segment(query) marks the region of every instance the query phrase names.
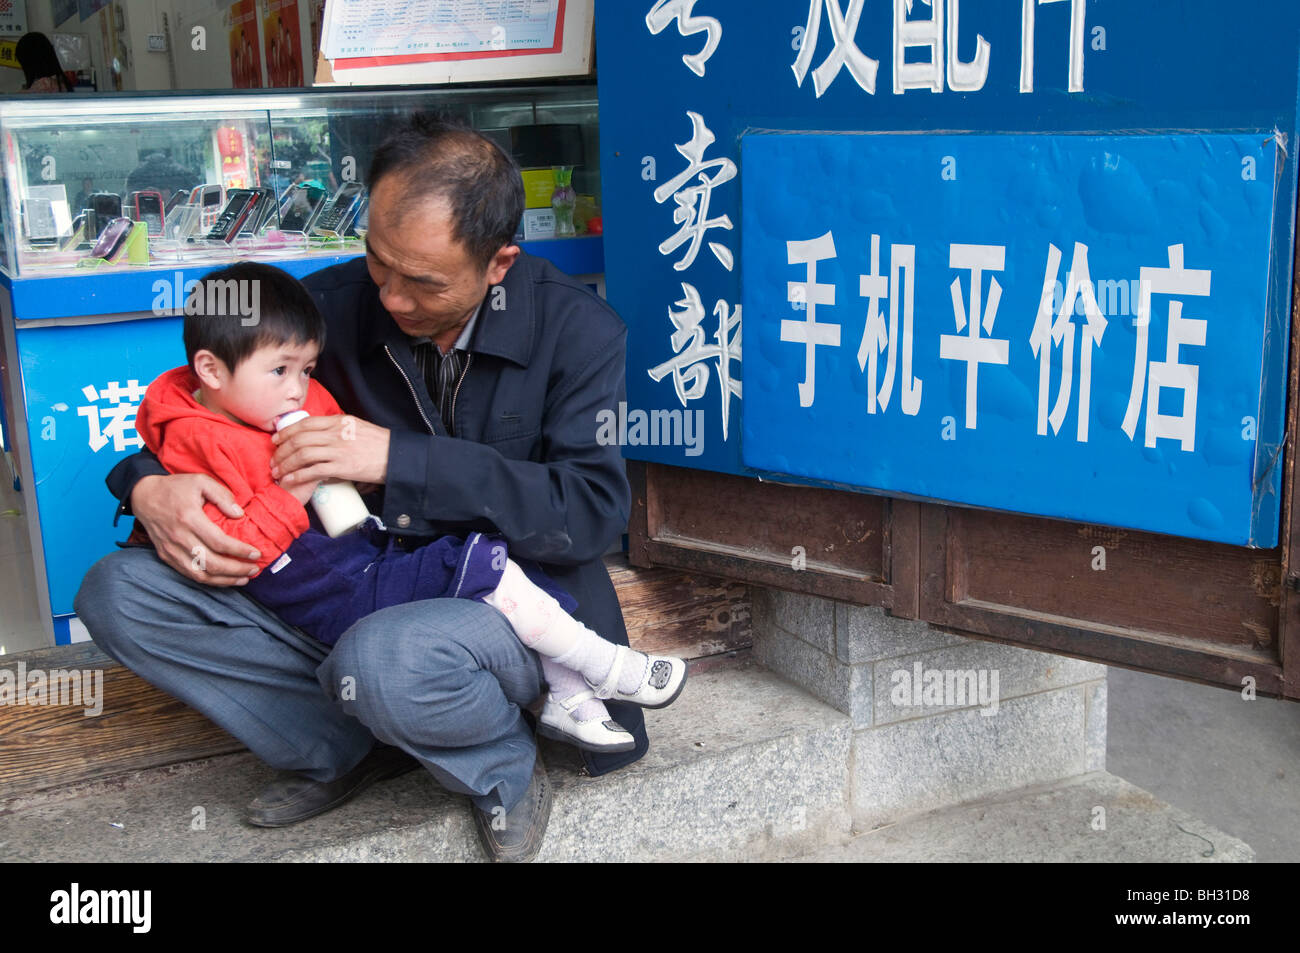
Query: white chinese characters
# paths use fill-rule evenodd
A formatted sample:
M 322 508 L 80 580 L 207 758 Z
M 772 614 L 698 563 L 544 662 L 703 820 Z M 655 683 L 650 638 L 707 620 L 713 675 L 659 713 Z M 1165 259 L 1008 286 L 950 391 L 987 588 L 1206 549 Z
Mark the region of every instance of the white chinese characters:
M 902 329 L 901 340 L 902 362 L 901 406 L 904 414 L 914 416 L 919 412 L 923 383 L 912 374 L 915 284 L 915 245 L 890 245 L 890 277 L 880 272 L 880 236 L 873 234 L 871 240 L 871 273 L 859 277 L 860 296 L 868 299 L 869 309 L 858 353 L 859 369 L 866 372 L 868 389 L 867 410 L 868 414 L 887 411 L 891 399 L 899 347 L 899 313 L 902 309 Z M 877 388 L 879 355 L 887 351 L 887 359 L 883 379 Z M 880 311 L 880 301 L 887 298 L 889 302 L 889 322 L 887 327 Z
M 987 303 L 981 311 L 983 271 L 1003 271 L 1005 264 L 1005 246 L 954 244 L 950 246 L 950 267 L 971 271 L 970 310 L 964 304 L 960 278 L 953 278 L 950 289 L 958 334 L 940 336 L 940 358 L 967 362 L 965 424 L 966 429 L 975 429 L 977 425 L 978 372 L 981 363 L 1007 365 L 1009 342 L 1005 339 L 980 338 L 980 328 L 987 334 L 992 334 L 1002 291 L 996 277 L 990 275 L 990 286 Z
M 134 426 L 135 414 L 147 388 L 134 379 L 130 379 L 124 388 L 118 381 L 110 381 L 106 387 L 98 390 L 91 384 L 82 388 L 82 395 L 90 403 L 76 407 L 78 415 L 87 418 L 89 427 L 88 445 L 92 451 L 97 452 L 112 441 L 114 451 L 121 452 L 130 449 L 139 449 L 144 445 Z M 99 401 L 108 401 L 108 406 L 101 405 Z
M 723 439 L 727 439 L 731 396 L 742 397 L 742 381 L 733 377 L 731 365 L 742 358 L 741 324 L 742 310 L 740 304 L 731 309 L 725 301 L 718 300 L 713 312 L 719 321 L 713 344 L 706 344 L 706 333 L 700 325 L 706 313 L 699 293 L 693 285 L 682 282 L 683 299 L 676 301 L 677 311 L 669 310 L 669 317 L 675 329 L 671 337 L 671 344 L 676 356 L 648 371 L 650 377 L 657 383 L 671 373 L 675 393 L 682 406 L 705 395 L 709 378 L 706 361 L 715 361 L 721 393 Z
M 714 188 L 732 180 L 738 171 L 736 165 L 730 158 L 722 157 L 705 160 L 704 154 L 716 138 L 698 113 L 687 111 L 693 128 L 691 139 L 674 147 L 687 161 L 687 168 L 672 179 L 659 186 L 653 193 L 656 202 L 662 204 L 671 196 L 676 204 L 672 220 L 679 226 L 678 231 L 659 245 L 661 255 L 670 255 L 683 245 L 687 245 L 684 256 L 672 265 L 676 271 L 684 271 L 693 264 L 709 229 L 732 230 L 733 224 L 726 214 L 709 219 L 709 203 Z M 708 246 L 719 262 L 729 271 L 733 268 L 734 258 L 730 249 L 719 242 L 709 242 Z
M 892 0 L 892 91 L 899 95 L 910 89 L 925 89 L 941 94 L 947 88 L 961 93 L 983 90 L 987 80 L 993 45 L 981 34 L 974 34 L 974 58 L 962 61 L 959 54 L 961 0 Z M 831 39 L 831 50 L 813 73 L 813 90 L 818 99 L 827 92 L 844 68 L 864 92 L 875 95 L 879 63 L 859 47 L 858 34 L 865 0 L 847 0 L 847 9 L 840 0 L 809 0 L 809 10 L 792 70 L 801 88 L 815 57 L 823 21 L 823 10 Z M 1064 0 L 1022 0 L 1020 93 L 1033 93 L 1038 5 L 1068 2 Z M 1068 89 L 1070 93 L 1083 92 L 1086 0 L 1068 0 L 1071 6 L 1069 22 Z
M 702 32 L 706 34 L 704 46 L 698 53 L 683 55 L 682 60 L 692 72 L 701 77 L 705 76 L 705 65 L 717 48 L 722 38 L 722 26 L 716 18 L 705 16 L 693 16 L 692 11 L 696 0 L 658 0 L 644 18 L 651 34 L 657 35 L 675 20 L 681 36 L 690 36 Z
M 1194 451 L 1199 366 L 1180 363 L 1180 347 L 1185 346 L 1205 346 L 1207 323 L 1204 319 L 1182 317 L 1182 296 L 1209 296 L 1211 284 L 1211 270 L 1193 270 L 1184 268 L 1184 247 L 1180 244 L 1168 247 L 1169 268 L 1141 267 L 1138 312 L 1134 323 L 1137 334 L 1133 380 L 1122 428 L 1129 438 L 1133 439 L 1144 390 L 1148 391 L 1146 398 L 1145 447 L 1154 447 L 1158 437 L 1179 440 L 1183 451 Z M 1169 302 L 1165 360 L 1147 362 L 1152 294 L 1166 295 L 1175 298 Z M 1183 406 L 1180 414 L 1163 414 L 1159 411 L 1162 390 L 1176 390 L 1182 393 Z
M 1018 329 L 1027 328 L 1026 342 L 1037 362 L 1037 435 L 1060 434 L 1074 396 L 1076 365 L 1078 381 L 1076 441 L 1089 442 L 1094 352 L 1100 352 L 1108 325 L 1091 276 L 1087 245 L 1076 242 L 1063 287 L 1060 278 L 1063 255 L 1056 245 L 1049 243 L 1041 290 L 1031 323 L 1023 312 L 1008 319 L 1003 313 L 1004 290 L 997 275 L 1007 272 L 1006 245 L 952 243 L 948 247 L 948 267 L 959 273 L 948 286 L 956 332 L 937 334 L 937 359 L 964 363 L 964 427 L 978 430 L 981 368 L 1009 367 L 1012 362 L 1011 342 Z M 1190 361 L 1184 349 L 1206 344 L 1208 320 L 1184 315 L 1182 297 L 1208 297 L 1212 272 L 1185 267 L 1183 245 L 1168 246 L 1169 266 L 1140 268 L 1132 385 L 1121 430 L 1133 440 L 1146 399 L 1144 446 L 1154 447 L 1159 439 L 1175 440 L 1183 452 L 1194 452 L 1200 366 Z M 881 235 L 871 234 L 868 273 L 857 276 L 860 297 L 866 299 L 866 315 L 856 357 L 866 385 L 868 415 L 888 412 L 896 383 L 900 390 L 900 408 L 905 415 L 916 416 L 920 410 L 923 382 L 912 371 L 918 346 L 933 359 L 935 337 L 926 337 L 924 317 L 916 315 L 917 247 L 909 244 L 891 244 L 888 271 L 881 266 Z M 818 347 L 839 348 L 842 326 L 834 319 L 838 286 L 825 276 L 825 264 L 836 259 L 837 249 L 832 231 L 815 238 L 786 241 L 786 263 L 796 269 L 797 278 L 786 281 L 786 301 L 801 317 L 780 319 L 779 341 L 802 346 L 802 379 L 796 384 L 800 408 L 812 407 L 817 399 Z M 1153 295 L 1168 296 L 1164 360 L 1148 360 Z M 1053 369 L 1060 367 L 1054 400 L 1051 388 Z M 1127 289 L 1128 282 L 1107 281 L 1099 284 Z M 997 336 L 999 316 L 1004 335 L 1010 320 L 1011 336 Z M 1013 374 L 1002 389 L 1015 388 Z
M 1057 284 L 1062 252 L 1054 245 L 1050 245 L 1039 308 L 1030 339 L 1031 348 L 1040 361 L 1039 374 L 1037 434 L 1045 436 L 1049 421 L 1054 433 L 1059 433 L 1067 411 L 1072 391 L 1073 361 L 1075 326 L 1070 319 L 1078 299 L 1083 298 L 1086 318 L 1082 339 L 1077 435 L 1077 441 L 1087 442 L 1091 396 L 1092 347 L 1100 346 L 1107 324 L 1098 304 L 1089 272 L 1086 244 L 1076 243 L 1060 309 L 1053 320 L 1054 290 Z M 1053 346 L 1062 348 L 1062 375 L 1057 397 L 1050 415 L 1047 410 L 1051 356 Z

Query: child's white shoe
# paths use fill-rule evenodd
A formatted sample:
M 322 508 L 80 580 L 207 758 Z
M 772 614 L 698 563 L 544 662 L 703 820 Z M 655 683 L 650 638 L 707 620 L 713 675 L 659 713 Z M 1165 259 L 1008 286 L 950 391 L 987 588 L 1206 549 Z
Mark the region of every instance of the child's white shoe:
M 626 752 L 635 748 L 636 742 L 632 734 L 610 718 L 601 705 L 602 715 L 585 721 L 579 720 L 576 709 L 584 702 L 594 699 L 595 693 L 591 691 L 582 691 L 563 700 L 558 699 L 553 692 L 548 692 L 538 724 L 537 732 L 546 737 L 572 744 L 587 751 L 610 753 Z
M 686 662 L 678 658 L 643 654 L 622 646 L 616 646 L 616 658 L 608 674 L 600 684 L 592 686 L 596 698 L 629 702 L 645 708 L 656 709 L 668 706 L 680 695 L 685 683 L 687 672 Z M 643 672 L 635 689 L 625 692 L 618 689 L 622 673 L 626 664 L 643 664 Z

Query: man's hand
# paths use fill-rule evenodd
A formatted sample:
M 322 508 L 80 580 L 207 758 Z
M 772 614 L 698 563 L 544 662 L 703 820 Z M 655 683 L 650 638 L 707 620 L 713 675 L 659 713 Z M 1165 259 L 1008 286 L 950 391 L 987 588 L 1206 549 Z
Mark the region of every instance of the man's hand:
M 271 436 L 276 449 L 272 462 L 272 475 L 283 488 L 292 492 L 295 485 L 303 482 L 312 483 L 325 479 L 342 479 L 360 483 L 383 484 L 386 479 L 390 431 L 350 415 L 309 417 Z
M 160 559 L 181 574 L 198 582 L 218 586 L 244 585 L 255 570 L 259 553 L 244 543 L 220 531 L 203 510 L 204 501 L 211 502 L 230 518 L 243 517 L 243 512 L 227 488 L 211 477 L 201 474 L 150 475 L 138 481 L 131 494 L 131 508 L 153 542 Z

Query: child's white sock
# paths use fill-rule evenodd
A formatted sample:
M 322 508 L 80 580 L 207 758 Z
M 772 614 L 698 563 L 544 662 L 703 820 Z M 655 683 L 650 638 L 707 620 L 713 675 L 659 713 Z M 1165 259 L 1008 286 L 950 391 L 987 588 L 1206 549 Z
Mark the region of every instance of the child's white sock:
M 590 687 L 582 675 L 545 656 L 541 656 L 541 663 L 550 693 L 559 701 L 564 701 L 583 691 L 589 691 Z M 593 697 L 578 705 L 572 712 L 578 721 L 600 720 L 604 721 L 610 718 L 607 708 L 600 699 Z
M 616 647 L 564 611 L 555 599 L 532 582 L 513 560 L 508 560 L 499 586 L 483 600 L 503 613 L 522 642 L 545 658 L 549 657 L 598 685 L 607 677 L 616 659 Z M 642 683 L 649 660 L 643 653 L 634 651 L 620 674 L 618 689 L 622 692 L 634 692 Z

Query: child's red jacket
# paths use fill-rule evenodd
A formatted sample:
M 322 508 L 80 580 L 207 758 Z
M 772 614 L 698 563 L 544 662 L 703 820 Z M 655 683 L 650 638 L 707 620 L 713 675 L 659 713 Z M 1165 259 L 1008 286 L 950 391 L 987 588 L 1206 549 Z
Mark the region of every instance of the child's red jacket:
M 304 506 L 271 478 L 270 468 L 274 450 L 270 434 L 235 422 L 199 404 L 192 395 L 199 385 L 188 365 L 169 370 L 150 384 L 136 415 L 136 427 L 145 444 L 170 473 L 202 473 L 213 477 L 229 489 L 246 514 L 241 518 L 227 518 L 212 502 L 204 505 L 205 514 L 224 532 L 259 551 L 258 569 L 265 568 L 310 526 Z M 311 380 L 303 407 L 310 415 L 341 415 L 342 411 L 325 388 Z

